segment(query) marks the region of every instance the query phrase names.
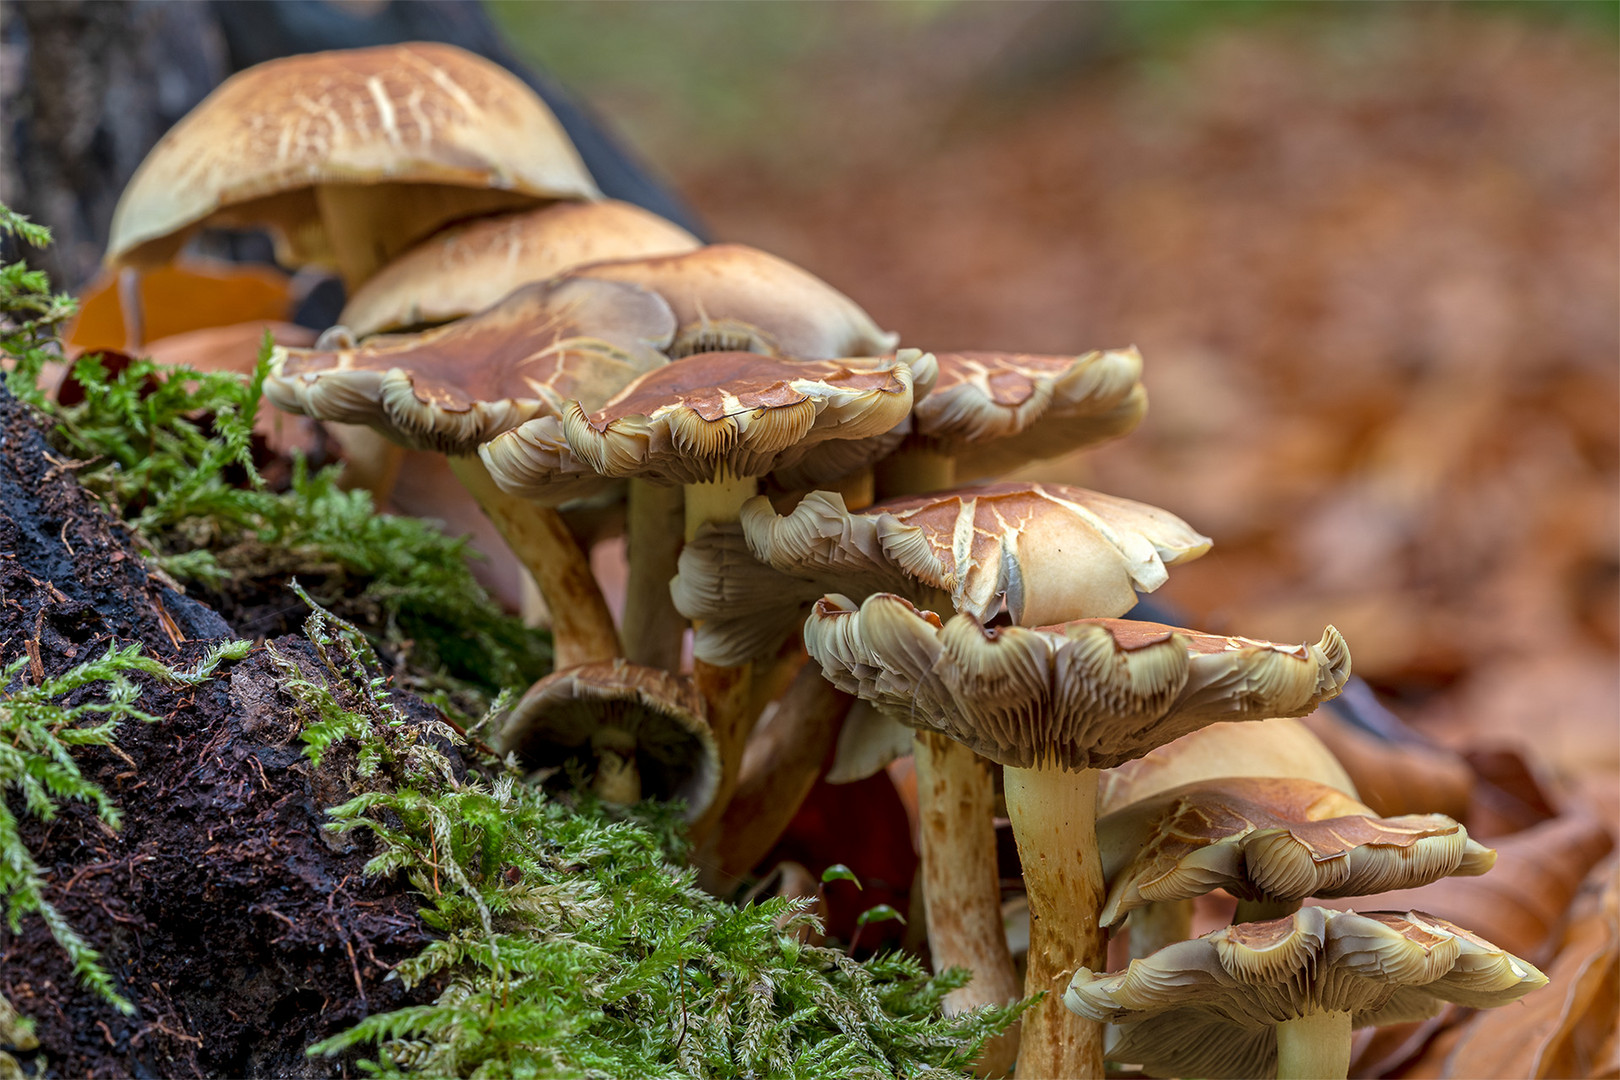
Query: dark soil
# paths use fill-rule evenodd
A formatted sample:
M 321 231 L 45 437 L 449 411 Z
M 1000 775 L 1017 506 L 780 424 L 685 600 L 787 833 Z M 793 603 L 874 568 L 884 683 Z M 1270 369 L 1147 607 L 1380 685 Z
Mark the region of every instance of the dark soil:
M 304 1048 L 366 1016 L 416 999 L 386 977 L 393 964 L 419 950 L 426 937 L 402 885 L 364 879 L 365 843 L 322 834 L 323 810 L 348 796 L 344 759 L 331 755 L 317 772 L 302 755 L 289 702 L 277 692 L 262 648 L 202 689 L 176 691 L 148 681 L 139 705 L 162 721 L 123 727 L 116 750 L 92 748 L 79 758 L 86 775 L 114 796 L 126 814 L 121 831 L 112 833 L 76 804 L 47 824 L 23 817 L 24 839 L 53 884 L 48 897 L 96 948 L 136 1012 L 127 1017 L 77 985 L 64 955 L 37 916 L 25 919 L 19 936 L 0 929 L 0 992 L 37 1024 L 40 1050 L 15 1054 L 28 1072 L 59 1076 L 316 1076 L 353 1072 L 346 1062 L 306 1058 Z M 151 654 L 172 662 L 195 660 L 209 642 L 233 634 L 220 615 L 151 577 L 128 537 L 74 480 L 67 462 L 53 462 L 38 420 L 0 388 L 0 665 L 28 655 L 23 678 L 47 677 L 102 653 L 110 641 L 140 641 Z M 281 653 L 313 663 L 314 651 L 299 637 L 275 642 Z M 411 698 L 406 707 L 426 717 L 428 707 Z

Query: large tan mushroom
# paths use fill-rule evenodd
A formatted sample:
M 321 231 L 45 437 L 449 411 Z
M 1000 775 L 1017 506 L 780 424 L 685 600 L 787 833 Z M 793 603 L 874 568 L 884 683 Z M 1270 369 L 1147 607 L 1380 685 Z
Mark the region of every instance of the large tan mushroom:
M 429 42 L 291 56 L 258 65 L 229 78 L 163 137 L 136 172 L 115 210 L 106 258 L 112 266 L 145 266 L 170 261 L 193 232 L 204 226 L 269 227 L 278 238 L 279 256 L 290 265 L 321 264 L 340 270 L 352 290 L 385 261 L 450 221 L 562 199 L 595 199 L 599 192 L 554 116 L 534 92 L 504 68 L 453 46 Z
M 667 365 L 662 351 L 674 332 L 673 316 L 660 297 L 633 286 L 586 279 L 527 286 L 485 313 L 419 334 L 378 336 L 350 349 L 276 349 L 265 394 L 281 408 L 327 421 L 368 425 L 399 444 L 448 454 L 451 466 L 534 577 L 552 613 L 559 667 L 614 658 L 620 651 L 612 619 L 583 554 L 555 510 L 508 495 L 491 481 L 475 451 L 479 443 L 537 416 L 555 417 L 567 401 L 599 405 L 638 375 Z
M 1090 1020 L 1118 1025 L 1121 1038 L 1109 1049 L 1110 1060 L 1138 1064 L 1161 1076 L 1323 1078 L 1347 1076 L 1351 1029 L 1426 1018 L 1449 1002 L 1477 1009 L 1509 1004 L 1548 981 L 1537 968 L 1447 921 L 1419 912 L 1340 912 L 1310 906 L 1279 920 L 1235 925 L 1194 940 L 1172 945 L 1114 975 L 1077 971 L 1064 998 L 1068 1008 Z
M 1105 896 L 1095 828 L 1097 770 L 1118 764 L 1199 727 L 1216 721 L 1302 714 L 1338 693 L 1349 676 L 1349 649 L 1331 627 L 1316 645 L 1287 646 L 1115 619 L 1085 619 L 1047 628 L 986 628 L 964 614 L 945 623 L 896 596 L 877 593 L 859 606 L 839 595 L 819 601 L 804 629 L 806 647 L 831 682 L 916 727 L 940 732 L 1004 766 L 1006 798 L 1028 888 L 1031 930 L 1026 993 L 1051 993 L 1025 1017 L 1018 1071 L 1029 1076 L 1101 1076 L 1101 1031 L 1064 1011 L 1056 996 L 1077 968 L 1101 966 L 1106 941 L 1097 919 Z

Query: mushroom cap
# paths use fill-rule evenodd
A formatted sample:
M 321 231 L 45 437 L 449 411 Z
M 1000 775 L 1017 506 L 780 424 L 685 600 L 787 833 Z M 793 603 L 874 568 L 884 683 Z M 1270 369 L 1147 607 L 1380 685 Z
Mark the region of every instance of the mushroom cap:
M 578 761 L 594 774 L 596 756 L 605 748 L 635 759 L 641 776 L 644 797 L 685 800 L 687 820 L 697 819 L 713 799 L 720 773 L 719 750 L 708 724 L 706 704 L 689 679 L 657 669 L 617 660 L 585 664 L 551 674 L 533 685 L 507 715 L 493 745 L 498 754 L 514 753 L 528 770 L 563 768 L 569 761 Z
M 1107 1054 L 1111 1060 L 1136 1064 L 1163 1076 L 1274 1077 L 1277 1045 L 1272 1026 L 1313 1012 L 1346 1011 L 1354 1028 L 1430 1017 L 1448 1002 L 1478 1009 L 1506 1004 L 1547 983 L 1539 969 L 1453 924 L 1422 912 L 1341 912 L 1308 906 L 1283 919 L 1230 926 L 1200 938 L 1168 946 L 1112 975 L 1080 969 L 1063 999 L 1070 1010 L 1091 1020 L 1117 1025 L 1120 1037 Z
M 599 486 L 603 478 L 636 477 L 664 484 L 695 484 L 726 477 L 756 477 L 803 455 L 808 449 L 827 439 L 858 439 L 890 428 L 908 415 L 913 399 L 913 383 L 932 374 L 932 357 L 906 349 L 896 356 L 801 362 L 743 352 L 708 353 L 672 363 L 642 375 L 594 412 L 581 402 L 570 403 L 561 418 L 544 417 L 525 423 L 478 448 L 495 482 L 510 494 L 546 500 L 580 497 Z
M 598 406 L 639 375 L 668 363 L 661 350 L 673 334 L 673 317 L 659 296 L 633 286 L 590 279 L 528 285 L 479 315 L 419 333 L 375 336 L 356 346 L 336 349 L 275 349 L 265 393 L 278 408 L 328 421 L 369 425 L 413 448 L 470 455 L 479 443 L 535 417 L 556 415 L 571 400 Z
M 1188 734 L 1140 758 L 1106 771 L 1100 779 L 1097 814 L 1102 816 L 1189 782 L 1226 777 L 1295 777 L 1317 781 L 1355 798 L 1359 795 L 1347 772 L 1326 745 L 1298 719 L 1285 716 L 1250 722 L 1213 724 Z
M 983 627 L 971 616 L 959 615 L 946 622 L 893 594 L 878 593 L 857 606 L 845 596 L 831 595 L 817 602 L 803 629 L 806 648 L 830 681 L 911 726 L 937 731 L 1008 767 L 1109 768 L 1213 721 L 1301 714 L 1339 693 L 1349 676 L 1351 656 L 1341 636 L 1330 626 L 1316 645 L 1289 646 L 1119 619 L 1084 619 L 1047 627 Z
M 533 91 L 502 67 L 454 46 L 431 42 L 298 55 L 257 65 L 227 79 L 162 138 L 133 175 L 114 212 L 106 258 L 111 265 L 149 265 L 171 260 L 193 229 L 205 224 L 273 226 L 310 262 L 323 249 L 312 186 L 319 184 L 425 184 L 474 191 L 472 206 L 479 210 L 513 207 L 544 199 L 599 198 L 598 190 L 557 120 Z
M 1329 786 L 1301 779 L 1243 777 L 1202 781 L 1184 785 L 1101 818 L 1096 825 L 1108 895 L 1099 921 L 1116 928 L 1131 910 L 1144 904 L 1193 898 L 1220 887 L 1242 899 L 1298 901 L 1311 897 L 1359 896 L 1422 885 L 1451 874 L 1483 875 L 1495 862 L 1495 852 L 1471 839 L 1462 825 L 1442 814 L 1420 814 L 1381 819 L 1371 808 Z
M 940 377 L 933 393 L 916 407 L 914 419 L 916 437 L 958 459 L 958 479 L 998 475 L 1027 462 L 1056 456 L 1130 432 L 1141 420 L 1147 408 L 1147 394 L 1141 383 L 1142 357 L 1133 347 L 1119 350 L 1097 350 L 1077 356 L 1050 356 L 996 352 L 938 353 Z
M 635 205 L 613 200 L 568 202 L 481 219 L 439 232 L 388 263 L 350 297 L 338 321 L 358 336 L 451 321 L 486 309 L 523 285 L 543 281 L 585 264 L 609 260 L 675 254 L 697 249 L 702 243 L 681 227 Z
M 953 609 L 987 624 L 1005 607 L 1015 625 L 1039 625 L 1073 618 L 1122 615 L 1135 605 L 1138 592 L 1153 592 L 1169 578 L 1166 567 L 1196 558 L 1209 549 L 1210 541 L 1170 513 L 1139 503 L 1064 485 L 1011 483 L 888 500 L 852 514 L 837 493 L 812 492 L 784 517 L 762 496 L 745 503 L 737 525 L 753 558 L 739 551 L 731 529 L 711 528 L 684 549 L 672 589 L 678 610 L 701 623 L 694 646 L 696 655 L 712 663 L 736 664 L 769 652 L 799 625 L 809 605 L 830 589 L 859 599 L 876 592 L 894 592 L 928 608 Z
M 829 360 L 845 357 L 872 356 L 893 351 L 899 337 L 882 330 L 853 300 L 792 262 L 740 244 L 713 244 L 685 254 L 598 263 L 571 271 L 576 275 L 634 283 L 657 292 L 672 306 L 680 325 L 670 355 L 679 358 L 702 352 L 741 351 L 805 360 Z

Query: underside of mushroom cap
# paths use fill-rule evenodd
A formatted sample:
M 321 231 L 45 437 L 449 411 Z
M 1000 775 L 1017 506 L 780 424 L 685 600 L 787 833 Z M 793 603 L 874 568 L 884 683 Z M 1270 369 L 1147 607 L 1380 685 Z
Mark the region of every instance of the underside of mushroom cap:
M 1197 939 L 1168 946 L 1113 975 L 1077 971 L 1064 998 L 1069 1009 L 1088 1019 L 1117 1025 L 1120 1036 L 1107 1057 L 1168 1076 L 1260 1077 L 1275 1076 L 1277 1044 L 1273 1026 L 1314 1012 L 1349 1011 L 1353 1027 L 1393 1023 L 1432 1016 L 1446 1001 L 1480 1009 L 1508 1003 L 1546 983 L 1546 977 L 1533 966 L 1446 921 L 1420 912 L 1339 912 L 1309 906 L 1283 919 L 1231 926 Z
M 463 189 L 472 207 L 487 213 L 556 198 L 590 199 L 600 194 L 556 119 L 533 91 L 500 66 L 454 46 L 435 43 L 406 44 L 300 55 L 259 64 L 226 80 L 161 139 L 127 185 L 113 218 L 106 259 L 111 265 L 149 265 L 170 260 L 195 228 L 205 224 L 267 226 L 278 229 L 296 261 L 324 261 L 314 184 L 408 184 Z
M 573 274 L 634 283 L 658 292 L 673 308 L 680 325 L 670 354 L 677 358 L 708 352 L 750 352 L 803 360 L 833 360 L 841 357 L 874 356 L 894 350 L 898 336 L 884 331 L 853 300 L 805 270 L 781 258 L 741 244 L 713 244 L 685 254 L 601 263 L 576 269 Z
M 493 745 L 499 754 L 515 753 L 528 771 L 559 770 L 576 761 L 588 776 L 595 770 L 595 756 L 605 749 L 635 759 L 646 797 L 684 800 L 689 821 L 707 809 L 719 782 L 719 750 L 708 725 L 706 704 L 688 678 L 619 660 L 581 665 L 549 675 L 532 686 L 507 715 Z
M 668 255 L 696 250 L 702 243 L 685 230 L 642 208 L 615 200 L 566 202 L 480 219 L 439 232 L 388 263 L 349 298 L 338 321 L 358 336 L 449 322 L 482 311 L 526 284 L 545 281 L 585 264 L 606 260 Z
M 1470 839 L 1461 824 L 1441 814 L 1380 818 L 1366 805 L 1328 786 L 1301 779 L 1243 777 L 1190 783 L 1101 818 L 1096 826 L 1108 896 L 1100 918 L 1104 926 L 1117 927 L 1131 910 L 1144 904 L 1192 898 L 1221 887 L 1241 899 L 1299 901 L 1311 897 L 1359 896 L 1422 885 L 1451 874 L 1482 875 L 1495 862 L 1495 853 Z
M 830 681 L 911 726 L 939 731 L 998 763 L 1013 767 L 1109 768 L 1215 720 L 1296 715 L 1337 694 L 1349 675 L 1349 653 L 1331 626 L 1317 645 L 1285 646 L 1118 619 L 1085 619 L 1045 628 L 985 627 L 964 614 L 945 622 L 894 594 L 878 593 L 858 606 L 845 596 L 830 595 L 817 602 L 804 627 L 806 648 Z
M 1005 608 L 1015 624 L 1032 625 L 1081 616 L 1122 615 L 1136 604 L 1138 592 L 1152 592 L 1168 578 L 1167 568 L 1207 552 L 1210 541 L 1169 513 L 1138 503 L 1063 485 L 1003 484 L 884 501 L 852 514 L 837 493 L 812 492 L 788 514 L 779 516 L 763 496 L 744 505 L 739 525 L 757 562 L 734 557 L 734 543 L 722 529 L 701 535 L 682 553 L 681 572 L 673 586 L 679 610 L 702 623 L 696 643 L 697 655 L 721 663 L 742 662 L 772 648 L 803 621 L 803 608 L 828 589 L 859 598 L 881 591 L 897 593 L 928 609 L 961 611 L 987 624 Z
M 570 404 L 560 421 L 541 417 L 479 448 L 492 476 L 505 491 L 527 497 L 547 497 L 550 491 L 607 478 L 633 477 L 665 484 L 697 484 L 721 478 L 762 476 L 782 462 L 793 462 L 810 447 L 828 439 L 857 439 L 886 430 L 903 419 L 911 407 L 914 371 L 931 372 L 932 357 L 908 349 L 893 357 L 796 362 L 750 353 L 711 353 L 678 361 L 638 378 L 598 410 L 590 412 L 578 401 Z
M 1093 351 L 1077 356 L 1051 356 L 996 352 L 939 353 L 940 378 L 933 394 L 916 408 L 915 424 L 917 438 L 958 459 L 958 479 L 999 474 L 1026 462 L 1058 456 L 1130 432 L 1145 414 L 1148 399 L 1141 384 L 1142 358 L 1135 348 Z
M 276 348 L 265 392 L 278 407 L 321 420 L 369 425 L 409 447 L 470 455 L 479 443 L 535 417 L 556 414 L 569 400 L 601 404 L 639 375 L 668 363 L 661 350 L 673 334 L 673 317 L 659 296 L 633 286 L 589 280 L 529 285 L 482 314 L 417 334 L 379 335 L 355 346 L 333 350 Z

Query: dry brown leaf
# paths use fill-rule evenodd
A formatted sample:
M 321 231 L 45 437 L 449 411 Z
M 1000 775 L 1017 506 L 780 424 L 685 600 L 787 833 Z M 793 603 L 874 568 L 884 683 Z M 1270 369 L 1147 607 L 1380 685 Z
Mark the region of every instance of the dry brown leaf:
M 1385 817 L 1413 813 L 1441 813 L 1462 820 L 1467 810 L 1475 773 L 1461 756 L 1441 748 L 1383 741 L 1358 729 L 1326 710 L 1319 710 L 1303 721 L 1329 748 L 1351 776 L 1362 800 Z
M 140 272 L 138 276 L 142 323 L 139 327 L 128 327 L 116 274 L 102 274 L 82 292 L 80 310 L 64 337 L 66 344 L 78 351 L 146 347 L 161 339 L 201 329 L 247 323 L 261 324 L 289 319 L 294 303 L 290 277 L 274 268 L 194 259 Z M 132 332 L 138 333 L 139 340 L 131 340 Z

